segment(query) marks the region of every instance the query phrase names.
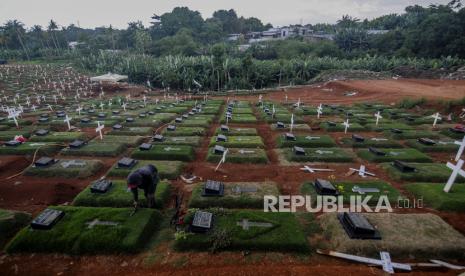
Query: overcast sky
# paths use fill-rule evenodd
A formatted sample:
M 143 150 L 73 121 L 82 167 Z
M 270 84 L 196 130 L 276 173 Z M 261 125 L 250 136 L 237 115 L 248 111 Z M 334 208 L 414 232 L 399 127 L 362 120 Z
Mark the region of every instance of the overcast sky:
M 406 6 L 417 4 L 425 6 L 432 3 L 441 4 L 447 3 L 451 0 L 123 0 L 5 0 L 0 0 L 0 22 L 3 23 L 10 19 L 18 19 L 29 27 L 35 24 L 46 26 L 52 17 L 59 25 L 65 26 L 71 23 L 78 24 L 82 27 L 92 27 L 113 25 L 118 28 L 126 28 L 128 22 L 139 20 L 148 26 L 152 13 L 160 15 L 178 6 L 186 6 L 193 10 L 200 11 L 204 18 L 209 18 L 216 9 L 235 9 L 239 16 L 252 17 L 257 17 L 265 23 L 271 23 L 276 26 L 303 23 L 334 23 L 345 14 L 361 18 L 371 18 L 390 13 L 401 13 Z

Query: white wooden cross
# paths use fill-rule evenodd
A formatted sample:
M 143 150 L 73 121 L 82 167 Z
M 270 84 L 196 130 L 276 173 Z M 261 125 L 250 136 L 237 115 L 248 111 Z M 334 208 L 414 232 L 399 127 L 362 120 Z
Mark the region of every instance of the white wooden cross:
M 144 107 L 146 107 L 146 101 L 147 99 L 145 95 L 143 97 Z
M 313 168 L 306 165 L 302 168 L 299 169 L 301 170 L 312 173 L 319 172 L 333 172 L 335 171 L 331 169 L 327 169 Z
M 293 129 L 294 123 L 294 114 L 292 114 L 291 117 L 290 132 L 291 134 Z
M 366 175 L 375 177 L 376 175 L 367 171 L 366 172 L 366 167 L 363 165 L 361 165 L 359 169 L 350 168 L 351 172 L 352 171 L 358 172 L 358 175 L 364 178 L 366 177 Z
M 449 178 L 443 190 L 444 190 L 444 192 L 448 193 L 452 187 L 458 175 L 465 177 L 465 170 L 462 169 L 464 162 L 462 159 L 459 159 L 456 165 L 453 164 L 449 162 L 447 163 L 447 167 L 451 169 L 452 169 L 452 173 Z
M 55 95 L 53 95 L 53 98 L 56 105 L 57 103 L 57 96 Z
M 69 130 L 71 130 L 70 120 L 71 122 L 72 118 L 67 115 L 66 116 L 64 122 L 67 123 L 68 129 Z
M 97 125 L 96 132 L 99 132 L 100 138 L 102 140 L 103 140 L 103 136 L 102 131 L 104 129 L 104 125 L 100 125 L 100 121 L 97 121 L 98 127 Z
M 464 151 L 465 147 L 465 137 L 464 135 L 462 142 L 456 141 L 453 143 L 458 145 L 460 146 L 458 150 L 457 154 L 455 158 L 455 161 L 458 161 L 462 155 Z
M 31 107 L 34 112 L 36 111 L 36 107 L 38 107 L 33 104 Z
M 275 106 L 273 103 L 272 110 L 272 118 L 274 118 L 276 112 L 275 107 Z
M 99 105 L 102 111 L 104 110 L 104 105 L 102 101 L 100 104 L 101 105 Z
M 442 118 L 441 117 L 439 113 L 437 113 L 433 115 L 430 117 L 434 118 L 433 127 L 435 127 L 437 123 L 438 120 Z
M 345 127 L 345 132 L 347 135 L 348 128 L 350 127 L 349 120 L 350 119 L 346 119 L 346 120 L 343 124 Z
M 82 108 L 79 104 L 78 107 L 76 110 L 78 113 L 80 117 L 82 109 Z
M 285 97 L 285 101 L 287 104 L 288 100 L 288 95 L 286 93 Z
M 20 114 L 20 112 L 14 109 L 9 109 L 8 112 L 9 113 L 8 117 L 9 119 L 13 119 L 15 123 L 16 127 L 20 127 L 19 126 L 17 119 L 17 118 Z
M 298 98 L 298 101 L 296 105 L 298 109 L 299 107 L 300 109 L 301 102 L 300 98 Z
M 319 119 L 323 112 L 322 110 L 323 110 L 321 102 L 317 109 L 317 118 Z
M 126 106 L 128 105 L 124 102 L 122 105 L 124 111 L 126 111 Z
M 53 109 L 51 105 L 49 104 L 47 104 L 47 106 L 52 112 L 53 110 Z
M 376 120 L 376 126 L 378 126 L 379 120 L 383 118 L 380 113 L 380 111 L 379 111 L 375 114 Z
M 230 149 L 226 149 L 223 153 L 223 155 L 221 159 L 215 169 L 215 173 L 223 162 L 224 164 L 226 160 L 226 156 L 229 150 Z

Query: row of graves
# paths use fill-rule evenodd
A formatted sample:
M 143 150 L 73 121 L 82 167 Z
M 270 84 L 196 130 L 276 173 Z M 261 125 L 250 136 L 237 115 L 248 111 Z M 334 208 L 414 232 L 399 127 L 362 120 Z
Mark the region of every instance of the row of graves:
M 220 125 L 209 142 L 208 162 L 221 163 L 268 163 L 264 142 L 253 126 L 258 120 L 267 122 L 276 135 L 277 152 L 281 157 L 282 165 L 294 166 L 309 173 L 309 181 L 302 184 L 301 194 L 328 197 L 356 195 L 372 196 L 368 204 L 373 205 L 381 195 L 386 195 L 392 203 L 409 196 L 390 185 L 389 180 L 377 178 L 375 174 L 366 170 L 363 164 L 377 164 L 394 180 L 402 181 L 407 191 L 424 199 L 425 205 L 443 211 L 462 211 L 465 206 L 463 184 L 465 180 L 462 157 L 465 140 L 456 140 L 461 129 L 442 121 L 439 115 L 431 113 L 420 115 L 378 104 L 362 104 L 349 107 L 322 105 L 310 107 L 299 101 L 295 103 L 275 103 L 263 101 L 261 97 L 256 107 L 245 101 L 206 100 L 202 101 L 173 99 L 156 100 L 106 99 L 102 97 L 72 101 L 41 103 L 39 107 L 3 111 L 7 118 L 0 121 L 1 155 L 36 155 L 40 156 L 25 173 L 37 177 L 63 176 L 87 178 L 99 172 L 102 166 L 101 158 L 111 157 L 119 159 L 103 178 L 93 182 L 76 197 L 71 206 L 50 206 L 17 234 L 7 246 L 7 252 L 55 252 L 79 254 L 92 253 L 136 252 L 142 250 L 145 242 L 152 237 L 164 218 L 160 209 L 165 207 L 171 193 L 170 179 L 176 179 L 182 171 L 185 162 L 195 161 L 195 153 L 211 124 L 219 120 Z M 195 183 L 188 204 L 189 209 L 178 227 L 174 245 L 177 250 L 243 250 L 311 252 L 308 236 L 319 230 L 327 240 L 327 249 L 372 258 L 372 264 L 409 271 L 411 266 L 390 262 L 388 252 L 396 258 L 464 258 L 465 238 L 438 216 L 430 213 L 416 214 L 381 213 L 363 214 L 352 212 L 323 214 L 318 217 L 289 212 L 263 212 L 264 196 L 280 196 L 278 184 L 271 181 L 257 182 L 225 182 L 206 179 Z M 136 210 L 132 208 L 131 194 L 127 192 L 125 179 L 129 173 L 146 164 L 156 164 L 162 180 L 156 190 L 156 210 L 143 208 Z M 346 181 L 342 179 L 312 179 L 312 172 L 332 172 L 331 166 L 337 163 L 363 163 L 352 170 L 360 176 L 360 181 Z M 446 164 L 437 163 L 428 153 L 436 151 L 456 154 L 456 161 Z M 19 131 L 29 140 L 15 145 L 12 141 Z M 250 127 L 235 127 L 234 124 L 250 124 Z M 91 139 L 85 130 L 91 130 L 95 137 Z
M 419 114 L 380 104 L 356 104 L 352 106 L 322 105 L 307 106 L 299 100 L 294 103 L 263 102 L 260 98 L 257 105 L 262 119 L 269 123 L 271 128 L 276 133 L 276 151 L 280 157 L 281 165 L 298 167 L 309 174 L 325 172 L 332 173 L 337 164 L 346 163 L 353 167 L 349 171 L 360 176 L 360 181 L 345 181 L 343 176 L 325 179 L 316 179 L 303 183 L 301 187 L 301 195 L 310 195 L 313 203 L 315 198 L 343 196 L 343 203 L 347 205 L 351 196 L 369 196 L 368 205 L 375 206 L 381 196 L 387 196 L 393 208 L 413 208 L 418 198 L 423 206 L 445 212 L 460 212 L 465 211 L 463 153 L 465 146 L 465 130 L 462 126 L 452 122 L 446 122 L 446 118 L 437 113 L 429 111 Z M 398 257 L 410 257 L 425 258 L 438 257 L 463 259 L 465 237 L 435 214 L 418 214 L 376 213 L 364 214 L 347 212 L 340 214 L 330 213 L 318 216 L 318 222 L 329 242 L 329 248 L 334 256 L 344 257 L 333 252 L 335 251 L 364 256 L 379 256 L 379 251 L 387 251 Z M 381 179 L 365 168 L 367 164 L 376 165 L 387 173 L 389 179 Z M 455 161 L 444 163 L 435 161 L 433 155 L 438 152 L 448 154 Z M 391 181 L 400 182 L 405 190 L 403 193 L 388 182 Z M 353 256 L 343 256 L 353 260 Z M 379 265 L 380 260 L 372 261 Z M 360 167 L 353 163 L 361 163 Z
M 102 159 L 109 157 L 118 159 L 104 177 L 94 181 L 75 198 L 71 206 L 50 206 L 35 218 L 13 238 L 6 248 L 8 252 L 54 252 L 78 254 L 95 253 L 137 252 L 144 248 L 147 241 L 155 234 L 164 218 L 160 209 L 165 207 L 171 195 L 170 180 L 178 178 L 186 163 L 194 159 L 195 153 L 208 126 L 218 117 L 223 101 L 200 101 L 164 98 L 164 100 L 149 99 L 144 96 L 143 100 L 122 99 L 96 100 L 81 100 L 78 105 L 73 103 L 36 108 L 37 114 L 27 114 L 30 110 L 24 110 L 23 117 L 31 122 L 17 127 L 8 125 L 1 135 L 3 141 L 0 150 L 0 155 L 38 155 L 32 165 L 25 171 L 26 175 L 45 178 L 52 177 L 83 178 L 84 180 L 101 172 L 103 165 Z M 127 189 L 126 179 L 130 172 L 147 164 L 154 164 L 158 169 L 161 182 L 157 185 L 155 208 L 160 210 L 141 208 L 133 209 L 132 195 Z M 19 130 L 28 141 L 13 145 L 13 135 L 17 135 Z M 145 198 L 141 196 L 141 207 L 146 206 Z

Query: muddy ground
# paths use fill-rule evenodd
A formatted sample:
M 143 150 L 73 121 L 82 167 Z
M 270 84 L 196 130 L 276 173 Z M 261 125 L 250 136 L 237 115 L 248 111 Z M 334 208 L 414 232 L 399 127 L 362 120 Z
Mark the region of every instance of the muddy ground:
M 351 263 L 317 255 L 304 256 L 278 253 L 262 253 L 226 252 L 218 254 L 191 252 L 178 253 L 173 251 L 164 240 L 138 255 L 72 256 L 57 254 L 48 254 L 0 255 L 0 275 L 129 275 L 256 275 L 260 274 L 275 275 L 300 275 L 304 274 L 327 275 L 380 275 L 384 273 L 379 269 Z M 397 80 L 339 81 L 324 84 L 273 92 L 264 95 L 264 100 L 283 102 L 287 93 L 289 101 L 295 101 L 299 98 L 307 104 L 351 104 L 357 102 L 380 102 L 391 104 L 404 98 L 416 98 L 423 97 L 436 100 L 442 99 L 451 100 L 465 97 L 465 81 L 423 80 L 402 79 Z M 326 178 L 333 174 L 338 178 L 358 180 L 359 177 L 346 175 L 350 167 L 358 167 L 362 161 L 358 160 L 351 164 L 330 164 L 336 172 L 326 173 L 308 174 L 300 170 L 298 166 L 283 166 L 274 150 L 276 137 L 280 132 L 274 131 L 262 120 L 255 124 L 230 124 L 231 127 L 255 127 L 264 141 L 270 163 L 266 165 L 250 164 L 224 164 L 217 173 L 213 171 L 216 164 L 205 162 L 209 141 L 219 124 L 212 124 L 201 146 L 197 151 L 196 161 L 188 164 L 185 170 L 204 179 L 228 181 L 273 181 L 277 183 L 282 194 L 298 194 L 302 183 L 319 177 Z M 35 215 L 49 205 L 70 204 L 74 197 L 93 180 L 101 177 L 121 157 L 111 158 L 98 158 L 106 164 L 99 174 L 85 180 L 36 178 L 24 176 L 10 177 L 19 173 L 31 163 L 31 158 L 1 156 L 0 161 L 0 208 L 19 210 L 30 212 Z M 447 213 L 424 209 L 407 210 L 398 208 L 395 212 L 433 212 L 439 215 L 460 232 L 465 234 L 465 213 Z M 387 180 L 395 187 L 404 192 L 403 183 L 389 180 L 385 172 L 375 164 L 368 164 L 367 170 L 376 174 L 379 179 Z M 183 193 L 186 202 L 192 187 L 178 180 L 173 182 L 177 193 Z M 415 273 L 434 275 L 442 274 L 455 275 L 454 271 L 436 270 L 432 271 L 424 270 Z M 453 154 L 437 154 L 436 160 L 443 162 L 452 158 Z M 336 141 L 351 134 L 329 133 Z M 257 96 L 236 96 L 233 98 L 257 101 Z M 343 96 L 346 91 L 358 91 L 354 96 Z M 138 94 L 140 89 L 135 89 L 133 94 Z M 306 117 L 306 122 L 311 122 L 312 118 Z M 313 135 L 324 131 L 313 131 Z

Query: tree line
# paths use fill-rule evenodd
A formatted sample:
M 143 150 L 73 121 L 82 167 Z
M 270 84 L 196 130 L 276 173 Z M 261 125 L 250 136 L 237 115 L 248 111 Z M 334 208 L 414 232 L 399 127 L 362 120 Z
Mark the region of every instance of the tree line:
M 328 57 L 350 59 L 359 59 L 368 56 L 376 56 L 408 58 L 438 58 L 450 56 L 465 59 L 465 10 L 459 0 L 453 0 L 447 4 L 423 7 L 418 5 L 406 7 L 402 14 L 390 14 L 369 20 L 363 20 L 345 15 L 334 24 L 320 24 L 308 25 L 312 30 L 334 35 L 334 40 L 312 42 L 300 37 L 290 39 L 252 44 L 246 51 L 240 51 L 237 46 L 246 43 L 243 39 L 236 42 L 226 42 L 227 35 L 233 33 L 243 34 L 262 31 L 272 27 L 255 17 L 247 18 L 237 15 L 234 10 L 218 10 L 209 18 L 204 19 L 198 11 L 193 11 L 186 7 L 176 7 L 172 11 L 160 15 L 154 14 L 149 26 L 144 26 L 140 21 L 128 23 L 127 29 L 116 29 L 111 26 L 86 29 L 75 25 L 61 26 L 52 19 L 46 27 L 37 25 L 27 28 L 18 20 L 10 20 L 0 27 L 0 59 L 31 59 L 45 57 L 59 57 L 69 53 L 68 42 L 75 41 L 81 43 L 76 50 L 80 56 L 97 55 L 100 50 L 127 52 L 131 54 L 144 54 L 156 57 L 173 56 L 212 56 L 216 45 L 223 47 L 226 55 L 231 58 L 250 57 L 255 60 L 278 60 L 299 58 Z M 381 30 L 388 31 L 371 35 L 370 30 Z

